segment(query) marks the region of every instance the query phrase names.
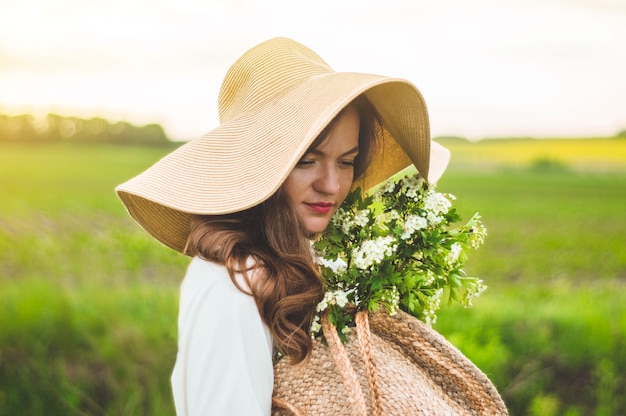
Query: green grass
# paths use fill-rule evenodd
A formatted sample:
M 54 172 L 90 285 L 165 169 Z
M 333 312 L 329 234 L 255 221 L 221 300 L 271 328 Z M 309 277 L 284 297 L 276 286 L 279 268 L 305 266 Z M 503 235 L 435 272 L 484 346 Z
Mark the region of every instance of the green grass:
M 173 288 L 147 284 L 111 288 L 101 284 L 84 285 L 79 290 L 61 289 L 52 280 L 1 281 L 0 343 L 0 414 L 57 415 L 173 415 L 173 405 L 167 384 L 176 353 L 176 292 Z
M 23 146 L 1 144 L 0 149 L 0 192 L 3 202 L 0 206 L 0 273 L 5 278 L 40 278 L 71 286 L 97 282 L 103 284 L 125 284 L 139 280 L 166 280 L 175 283 L 180 276 L 180 268 L 184 261 L 184 257 L 153 242 L 129 217 L 114 193 L 114 187 L 150 165 L 170 149 L 163 148 L 99 146 L 29 145 Z
M 113 192 L 115 186 L 146 168 L 171 149 L 167 148 L 107 146 L 25 145 L 0 142 L 0 414 L 59 415 L 173 415 L 169 378 L 176 352 L 176 322 L 178 287 L 188 260 L 153 240 L 131 220 Z M 590 414 L 609 415 L 626 413 L 626 344 L 626 308 L 621 300 L 626 294 L 626 251 L 623 247 L 626 224 L 622 211 L 626 203 L 626 174 L 622 169 L 584 170 L 570 160 L 549 155 L 539 162 L 530 149 L 513 164 L 509 151 L 520 143 L 464 143 L 466 154 L 459 150 L 437 189 L 457 195 L 456 205 L 466 219 L 478 210 L 490 232 L 484 247 L 470 255 L 466 271 L 483 278 L 489 287 L 471 309 L 443 308 L 436 327 L 494 380 L 514 415 Z M 481 146 L 499 146 L 499 152 L 488 151 L 491 164 L 467 163 L 482 152 Z M 626 157 L 615 160 L 616 148 L 607 148 L 617 167 Z
M 151 164 L 170 149 L 165 148 L 108 146 L 20 145 L 2 143 L 0 147 L 0 290 L 0 414 L 59 415 L 170 415 L 174 413 L 168 382 L 176 351 L 176 325 L 178 285 L 187 261 L 184 257 L 153 242 L 128 216 L 114 194 L 115 186 Z
M 456 307 L 442 310 L 435 328 L 441 332 L 491 378 L 514 414 L 549 415 L 553 414 L 608 415 L 626 415 L 626 355 L 622 354 L 626 346 L 626 308 L 623 303 L 624 285 L 617 281 L 604 281 L 581 284 L 563 280 L 541 285 L 529 285 L 522 282 L 496 286 L 475 301 L 475 308 L 465 309 Z M 549 401 L 553 413 L 546 409 L 543 400 Z
M 451 171 L 437 186 L 440 191 L 451 192 L 457 196 L 456 204 L 467 219 L 474 212 L 480 212 L 489 232 L 485 246 L 475 253 L 468 265 L 468 271 L 484 277 L 489 283 L 504 280 L 508 282 L 519 280 L 530 283 L 539 283 L 557 278 L 583 282 L 604 279 L 626 278 L 626 251 L 624 247 L 624 237 L 626 230 L 623 208 L 626 204 L 626 174 L 588 174 L 569 172 L 500 171 L 493 173 Z

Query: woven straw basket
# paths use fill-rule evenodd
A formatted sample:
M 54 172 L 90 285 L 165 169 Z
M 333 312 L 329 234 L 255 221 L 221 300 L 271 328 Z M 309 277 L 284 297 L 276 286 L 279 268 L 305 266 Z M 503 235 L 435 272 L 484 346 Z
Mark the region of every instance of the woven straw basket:
M 327 346 L 315 339 L 310 360 L 303 364 L 291 366 L 286 359 L 279 361 L 274 367 L 275 376 L 272 415 L 360 415 L 508 415 L 506 406 L 490 380 L 459 351 L 439 334 L 417 319 L 403 312 L 393 316 L 380 312 L 375 313 L 359 312 L 356 316 L 356 328 L 350 335 L 347 344 L 343 345 L 339 339 L 336 328 L 322 317 L 322 329 L 328 342 Z

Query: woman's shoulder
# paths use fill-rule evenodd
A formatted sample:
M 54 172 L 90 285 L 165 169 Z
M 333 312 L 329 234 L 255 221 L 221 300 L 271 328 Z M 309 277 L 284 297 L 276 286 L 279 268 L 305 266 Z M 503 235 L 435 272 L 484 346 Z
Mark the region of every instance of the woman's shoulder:
M 225 266 L 199 257 L 193 257 L 191 261 L 188 266 L 187 271 L 186 277 L 191 276 L 200 276 L 209 274 L 214 275 L 224 275 L 228 276 L 228 272 Z
M 181 287 L 183 290 L 201 287 L 215 287 L 222 286 L 228 283 L 233 286 L 229 273 L 226 266 L 210 261 L 198 257 L 194 257 L 189 264 Z
M 230 293 L 236 295 L 243 295 L 247 297 L 250 295 L 244 292 L 249 292 L 249 286 L 245 279 L 241 274 L 237 273 L 234 276 L 238 284 L 243 291 L 238 288 L 234 283 L 225 265 L 206 260 L 199 257 L 194 257 L 188 266 L 186 274 L 181 286 L 181 293 L 197 293 L 201 292 L 206 293 L 210 291 L 214 293 Z M 252 271 L 248 275 L 253 276 L 256 272 Z

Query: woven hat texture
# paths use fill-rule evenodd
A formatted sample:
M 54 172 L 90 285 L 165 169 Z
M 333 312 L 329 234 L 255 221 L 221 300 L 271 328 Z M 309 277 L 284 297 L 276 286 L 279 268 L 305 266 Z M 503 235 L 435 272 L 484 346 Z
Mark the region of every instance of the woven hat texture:
M 447 166 L 449 151 L 431 141 L 428 114 L 422 95 L 414 85 L 405 80 L 378 75 L 348 72 L 336 72 L 319 56 L 306 46 L 287 38 L 274 38 L 253 47 L 234 63 L 225 76 L 218 99 L 220 126 L 202 136 L 181 146 L 142 173 L 117 187 L 116 192 L 133 218 L 147 231 L 164 244 L 183 253 L 188 236 L 190 219 L 192 214 L 215 215 L 241 211 L 256 205 L 268 198 L 280 187 L 295 165 L 315 139 L 342 109 L 360 95 L 365 95 L 380 116 L 384 130 L 374 159 L 365 172 L 359 185 L 367 189 L 413 164 L 424 178 L 435 183 Z
M 507 409 L 499 394 L 489 379 L 459 351 L 442 336 L 419 320 L 403 312 L 392 317 L 385 313 L 373 313 L 369 317 L 371 347 L 376 371 L 381 402 L 376 412 L 372 407 L 370 386 L 367 380 L 367 370 L 361 355 L 359 341 L 353 331 L 345 348 L 365 398 L 366 409 L 362 413 L 354 412 L 354 400 L 335 363 L 329 348 L 320 341 L 316 339 L 310 360 L 304 364 L 292 366 L 284 359 L 275 364 L 274 396 L 277 403 L 288 404 L 294 408 L 277 406 L 273 410 L 273 416 L 300 414 L 305 415 L 362 415 L 366 414 L 403 415 L 508 415 Z

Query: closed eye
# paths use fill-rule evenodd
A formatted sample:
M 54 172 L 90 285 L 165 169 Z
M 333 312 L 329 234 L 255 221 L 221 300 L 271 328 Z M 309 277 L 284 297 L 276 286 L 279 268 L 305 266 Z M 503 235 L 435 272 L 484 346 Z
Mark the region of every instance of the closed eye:
M 347 167 L 354 167 L 355 163 L 355 161 L 353 160 L 342 160 L 341 159 L 340 164 Z
M 308 159 L 302 159 L 297 162 L 296 166 L 300 166 L 300 167 L 312 165 L 316 162 L 315 161 Z
M 325 154 L 317 149 L 313 149 L 297 162 L 296 166 L 301 167 L 310 166 L 315 164 L 317 158 L 323 158 Z M 355 159 L 359 152 L 358 146 L 345 152 L 341 155 L 338 163 L 346 167 L 354 167 Z M 348 159 L 340 159 L 346 157 Z

